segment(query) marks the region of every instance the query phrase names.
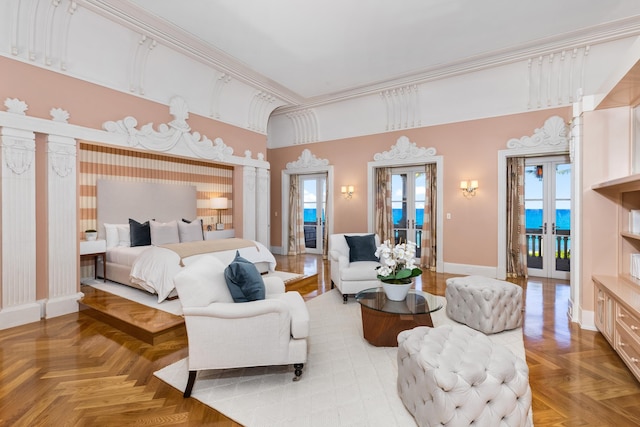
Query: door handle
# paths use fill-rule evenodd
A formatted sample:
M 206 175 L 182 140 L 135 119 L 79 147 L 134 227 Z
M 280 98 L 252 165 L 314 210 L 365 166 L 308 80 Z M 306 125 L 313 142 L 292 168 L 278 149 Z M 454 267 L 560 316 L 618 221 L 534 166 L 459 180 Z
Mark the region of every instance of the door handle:
M 541 234 L 546 234 L 547 232 L 547 224 L 546 221 L 543 225 L 543 233 Z
M 555 236 L 556 232 L 556 224 L 554 223 L 552 223 L 552 234 L 554 234 Z

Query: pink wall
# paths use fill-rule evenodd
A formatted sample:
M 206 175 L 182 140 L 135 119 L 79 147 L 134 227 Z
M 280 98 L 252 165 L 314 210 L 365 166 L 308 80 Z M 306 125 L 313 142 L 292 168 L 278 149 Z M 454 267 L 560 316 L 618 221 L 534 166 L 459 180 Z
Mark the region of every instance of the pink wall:
M 29 116 L 50 119 L 49 111 L 53 108 L 62 108 L 70 113 L 69 123 L 101 130 L 104 122 L 110 120 L 120 120 L 127 116 L 134 116 L 138 121 L 138 127 L 152 122 L 156 125 L 170 122 L 174 118 L 170 115 L 168 106 L 129 94 L 120 92 L 11 59 L 0 57 L 0 103 L 9 98 L 17 98 L 27 103 Z M 243 157 L 246 150 L 251 150 L 254 155 L 259 152 L 266 153 L 266 136 L 191 113 L 187 121 L 191 128 L 212 140 L 218 137 L 222 138 L 225 144 L 233 148 L 235 155 Z M 242 210 L 234 210 L 233 224 L 242 227 Z M 234 185 L 234 203 L 241 199 L 242 190 L 240 185 Z M 236 177 L 233 184 L 239 184 Z
M 334 170 L 334 188 L 329 190 L 334 193 L 334 232 L 367 232 L 367 163 L 372 161 L 375 153 L 387 151 L 394 145 L 400 136 L 406 136 L 420 147 L 435 147 L 437 155 L 444 156 L 444 213 L 451 213 L 451 219 L 444 222 L 444 262 L 484 266 L 497 266 L 497 205 L 498 201 L 497 152 L 506 148 L 508 139 L 532 135 L 550 116 L 557 115 L 569 121 L 571 117 L 571 108 L 561 108 L 401 131 L 269 150 L 269 160 L 271 164 L 271 245 L 282 246 L 281 201 L 281 171 L 286 167 L 286 163 L 297 160 L 303 149 L 308 148 L 318 158 L 328 159 Z M 463 197 L 459 189 L 459 182 L 464 179 L 478 179 L 479 189 L 476 197 L 469 199 Z M 346 200 L 340 196 L 340 185 L 355 185 L 355 193 L 352 200 Z

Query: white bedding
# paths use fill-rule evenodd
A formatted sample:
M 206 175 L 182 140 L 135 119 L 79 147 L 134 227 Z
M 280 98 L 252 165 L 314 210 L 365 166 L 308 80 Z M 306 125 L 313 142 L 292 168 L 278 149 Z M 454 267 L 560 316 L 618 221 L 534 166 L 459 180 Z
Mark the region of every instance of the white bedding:
M 181 268 L 179 255 L 172 250 L 155 246 L 142 246 L 138 247 L 120 247 L 112 248 L 107 251 L 107 259 L 112 262 L 131 266 L 130 281 L 149 292 L 157 294 L 159 303 L 165 300 L 174 289 L 173 278 Z M 268 265 L 268 271 L 274 271 L 276 267 L 276 261 L 272 254 L 265 246 L 258 242 L 254 242 L 255 246 L 237 249 L 241 256 L 255 264 L 262 263 Z M 223 263 L 228 264 L 235 258 L 236 249 L 209 253 L 220 259 Z M 205 254 L 191 256 L 182 260 L 184 265 L 188 265 Z

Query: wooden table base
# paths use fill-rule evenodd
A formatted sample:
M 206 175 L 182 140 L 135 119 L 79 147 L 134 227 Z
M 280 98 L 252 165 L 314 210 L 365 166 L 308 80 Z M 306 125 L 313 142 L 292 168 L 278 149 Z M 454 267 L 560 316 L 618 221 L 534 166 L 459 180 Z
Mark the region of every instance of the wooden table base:
M 434 327 L 430 313 L 422 314 L 394 314 L 377 311 L 361 305 L 361 309 L 364 338 L 371 344 L 375 346 L 397 347 L 397 335 L 402 331 L 412 329 L 418 326 L 425 326 Z

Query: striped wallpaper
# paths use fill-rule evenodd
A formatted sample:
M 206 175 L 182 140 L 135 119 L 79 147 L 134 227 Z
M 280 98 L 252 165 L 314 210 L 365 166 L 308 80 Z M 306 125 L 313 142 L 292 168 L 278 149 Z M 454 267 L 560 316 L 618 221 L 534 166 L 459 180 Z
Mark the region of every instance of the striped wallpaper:
M 101 179 L 112 179 L 128 181 L 139 181 L 159 183 L 189 183 L 196 186 L 197 194 L 197 216 L 202 219 L 205 226 L 217 222 L 217 213 L 209 207 L 211 197 L 226 197 L 229 201 L 229 209 L 222 211 L 222 221 L 227 229 L 232 228 L 233 208 L 232 204 L 233 182 L 233 167 L 194 160 L 184 159 L 152 153 L 134 151 L 85 143 L 81 142 L 79 148 L 79 223 L 81 238 L 85 229 L 97 229 L 96 180 Z

